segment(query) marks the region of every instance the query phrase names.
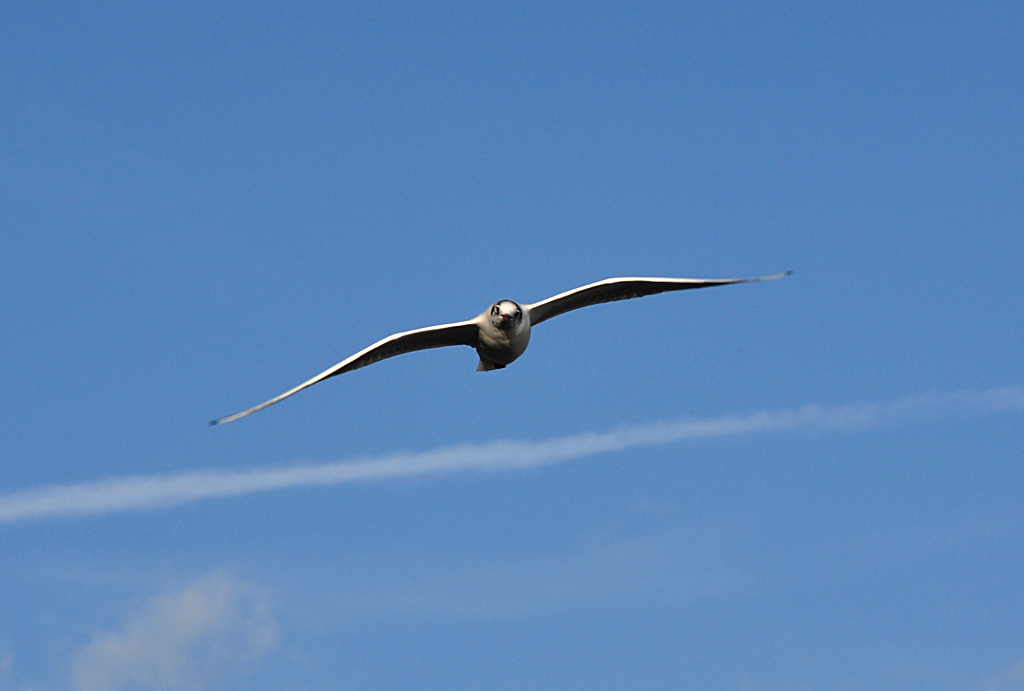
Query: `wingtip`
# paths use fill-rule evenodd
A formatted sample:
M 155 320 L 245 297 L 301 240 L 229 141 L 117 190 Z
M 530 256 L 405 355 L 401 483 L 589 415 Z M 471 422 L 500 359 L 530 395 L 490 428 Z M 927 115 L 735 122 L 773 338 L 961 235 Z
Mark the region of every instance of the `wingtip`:
M 769 281 L 776 280 L 787 277 L 793 274 L 793 270 L 787 270 L 783 272 L 775 274 L 740 280 L 739 282 L 750 282 Z
M 209 421 L 208 426 L 219 426 L 249 415 L 268 406 L 275 401 L 271 401 L 254 408 L 232 415 Z

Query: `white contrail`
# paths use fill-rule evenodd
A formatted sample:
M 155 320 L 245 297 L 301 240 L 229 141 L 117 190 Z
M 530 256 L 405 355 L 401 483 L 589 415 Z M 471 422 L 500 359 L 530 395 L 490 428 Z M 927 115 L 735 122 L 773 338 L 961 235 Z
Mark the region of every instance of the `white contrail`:
M 666 444 L 689 439 L 721 437 L 792 430 L 831 431 L 879 427 L 942 416 L 965 416 L 1024 410 L 1024 387 L 1006 387 L 977 392 L 916 395 L 886 403 L 849 405 L 833 408 L 810 405 L 797 409 L 638 425 L 601 433 L 592 432 L 540 441 L 502 441 L 438 449 L 426 452 L 396 454 L 371 460 L 335 462 L 313 465 L 228 471 L 206 470 L 151 476 L 133 476 L 19 491 L 0 497 L 0 523 L 169 507 L 204 498 L 226 497 L 288 488 L 318 486 L 459 471 L 489 472 L 536 467 L 634 447 Z

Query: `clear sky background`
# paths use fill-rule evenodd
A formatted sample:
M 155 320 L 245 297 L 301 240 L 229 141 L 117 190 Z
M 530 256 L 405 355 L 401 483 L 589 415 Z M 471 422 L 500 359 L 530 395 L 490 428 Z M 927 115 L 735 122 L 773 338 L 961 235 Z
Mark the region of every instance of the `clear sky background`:
M 225 689 L 958 689 L 997 691 L 1024 688 L 1024 418 L 1020 405 L 990 403 L 1024 383 L 1024 6 L 1017 2 L 760 3 L 310 4 L 4 3 L 0 27 L 0 507 L 29 491 L 114 478 L 318 465 L 507 440 L 540 441 L 666 422 L 881 403 L 869 422 L 676 440 L 499 473 L 457 472 L 260 492 L 129 511 L 16 518 L 0 523 L 0 690 Z M 330 380 L 254 416 L 214 429 L 205 422 L 266 400 L 392 332 L 473 317 L 500 297 L 529 302 L 608 276 L 738 277 L 797 270 L 783 281 L 658 296 L 580 310 L 537 327 L 527 354 L 505 370 L 482 374 L 467 347 L 415 353 Z M 981 392 L 933 415 L 888 405 L 912 395 Z

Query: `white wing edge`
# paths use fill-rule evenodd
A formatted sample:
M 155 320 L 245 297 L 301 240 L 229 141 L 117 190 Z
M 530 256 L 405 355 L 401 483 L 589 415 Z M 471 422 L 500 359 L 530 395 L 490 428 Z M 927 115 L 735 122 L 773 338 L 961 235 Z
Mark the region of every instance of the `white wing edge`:
M 579 307 L 558 311 L 556 303 L 595 288 L 634 281 L 642 281 L 654 284 L 670 285 L 694 288 L 775 280 L 791 275 L 794 270 L 788 270 L 777 274 L 756 277 L 729 279 L 656 278 L 652 277 L 617 277 L 607 279 L 566 291 L 536 303 L 523 306 L 531 312 L 542 307 L 550 306 L 554 308 L 555 312 L 543 316 L 539 321 L 534 321 L 531 314 L 531 324 L 538 324 L 549 319 Z M 611 302 L 622 298 L 613 297 L 599 302 Z M 650 293 L 666 292 L 672 289 L 667 287 L 666 291 L 657 291 Z
M 233 421 L 264 409 L 298 392 L 338 373 L 350 364 L 392 342 L 404 337 L 427 333 L 454 327 L 462 327 L 477 324 L 476 319 L 466 321 L 433 326 L 393 334 L 379 341 L 349 357 L 301 384 L 275 397 L 256 406 L 238 413 L 210 421 L 209 425 L 214 426 Z M 421 349 L 425 349 L 436 346 L 426 346 L 422 348 L 412 348 L 409 352 Z

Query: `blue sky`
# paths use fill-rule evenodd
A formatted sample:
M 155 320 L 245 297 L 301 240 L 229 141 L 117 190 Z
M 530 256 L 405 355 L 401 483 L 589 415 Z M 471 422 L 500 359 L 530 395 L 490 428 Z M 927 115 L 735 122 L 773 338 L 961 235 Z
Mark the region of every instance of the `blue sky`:
M 425 5 L 119 5 L 8 2 L 0 11 L 0 356 L 0 690 L 408 688 L 417 689 L 1024 689 L 1024 501 L 1022 455 L 1024 264 L 1024 9 L 1012 3 Z M 501 297 L 530 302 L 609 276 L 749 277 L 795 268 L 787 280 L 666 295 L 575 311 L 536 328 L 527 354 L 503 371 L 481 374 L 469 348 L 408 354 L 325 382 L 254 416 L 212 429 L 205 421 L 261 403 L 391 332 L 472 317 Z M 528 464 L 523 453 L 609 433 L 642 436 L 659 423 L 700 430 L 796 414 L 803 423 L 651 440 Z M 268 473 L 344 472 L 358 462 L 401 465 L 396 477 L 295 483 L 254 492 L 216 489 Z M 419 473 L 408 469 L 458 446 L 468 466 Z M 52 508 L 81 491 L 98 491 L 94 513 Z M 480 467 L 495 442 L 515 441 L 500 467 Z M 32 516 L 14 510 L 33 496 L 49 507 Z

